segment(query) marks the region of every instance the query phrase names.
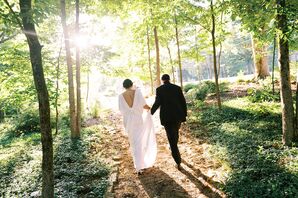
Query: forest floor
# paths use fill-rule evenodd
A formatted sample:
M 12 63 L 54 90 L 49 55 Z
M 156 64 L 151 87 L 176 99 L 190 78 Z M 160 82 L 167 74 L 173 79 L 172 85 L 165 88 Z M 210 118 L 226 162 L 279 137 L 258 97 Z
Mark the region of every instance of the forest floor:
M 221 172 L 220 168 L 221 166 L 215 161 L 204 156 L 204 140 L 195 139 L 189 134 L 189 129 L 186 125 L 182 125 L 180 132 L 179 148 L 182 156 L 182 170 L 180 171 L 175 167 L 175 163 L 173 159 L 169 148 L 168 141 L 163 128 L 159 127 L 156 135 L 158 147 L 158 152 L 155 166 L 144 170 L 143 174 L 139 175 L 135 171 L 129 147 L 127 136 L 124 136 L 121 118 L 119 114 L 110 114 L 111 126 L 116 127 L 118 132 L 113 134 L 113 144 L 118 156 L 114 156 L 114 160 L 119 161 L 118 166 L 118 171 L 117 180 L 113 188 L 114 196 L 117 198 L 134 198 L 159 197 L 164 198 L 177 197 L 192 197 L 196 198 L 201 197 L 225 197 L 224 193 L 219 190 L 219 188 L 222 184 L 219 172 Z M 155 118 L 155 126 L 159 126 L 159 120 Z
M 113 197 L 120 198 L 170 198 L 181 197 L 185 198 L 212 197 L 225 197 L 225 195 L 220 189 L 223 185 L 223 175 L 224 171 L 219 163 L 206 154 L 207 145 L 205 140 L 193 137 L 187 124 L 183 123 L 180 130 L 179 147 L 182 159 L 182 168 L 180 171 L 175 167 L 175 163 L 172 157 L 167 138 L 164 129 L 160 124 L 158 111 L 153 117 L 158 147 L 158 152 L 156 161 L 153 167 L 144 170 L 143 174 L 137 176 L 133 163 L 132 157 L 129 148 L 128 138 L 124 133 L 121 115 L 116 110 L 112 110 L 104 119 L 111 123 L 105 123 L 110 127 L 113 145 L 112 147 L 107 140 L 107 145 L 100 146 L 106 148 L 105 152 L 110 153 L 109 148 L 114 150 L 115 156 L 110 156 L 114 161 L 117 166 L 117 178 L 112 190 Z M 96 124 L 96 122 L 92 121 L 88 124 Z M 148 99 L 153 101 L 153 98 Z
M 282 130 L 280 102 L 265 89 L 261 92 L 256 92 L 252 95 L 247 96 L 247 89 L 259 86 L 250 83 L 245 85 L 237 83 L 222 93 L 222 108 L 219 112 L 216 102 L 215 94 L 209 94 L 204 102 L 188 98 L 191 94 L 186 94 L 188 102 L 188 115 L 187 122 L 182 125 L 180 132 L 179 147 L 182 158 L 182 170 L 178 171 L 172 158 L 165 132 L 159 121 L 159 112 L 153 116 L 158 146 L 158 154 L 154 167 L 146 169 L 142 175 L 137 175 L 134 168 L 127 137 L 124 133 L 122 118 L 117 109 L 117 97 L 105 96 L 105 101 L 101 101 L 101 105 L 107 110 L 101 109 L 99 118 L 88 118 L 82 128 L 82 136 L 80 140 L 71 140 L 67 118 L 61 118 L 59 133 L 54 138 L 55 196 L 62 197 L 148 198 L 207 197 L 298 197 L 298 147 L 297 143 L 290 147 L 283 146 L 281 140 Z M 42 156 L 40 138 L 40 133 L 35 131 L 26 131 L 19 135 L 18 122 L 8 119 L 0 125 L 0 197 L 40 197 L 41 187 L 41 160 Z M 150 97 L 146 100 L 150 106 L 153 102 L 154 97 Z M 275 101 L 262 101 L 269 98 Z
M 257 85 L 238 85 L 222 93 L 223 110 L 219 112 L 214 94 L 208 96 L 204 103 L 190 104 L 188 121 L 182 124 L 178 146 L 182 157 L 182 171 L 177 169 L 173 160 L 164 128 L 160 125 L 158 112 L 153 116 L 158 148 L 157 158 L 154 166 L 145 170 L 142 175 L 137 175 L 129 148 L 128 138 L 124 133 L 122 118 L 114 106 L 103 120 L 107 121 L 108 131 L 113 131 L 109 136 L 112 140 L 101 146 L 107 150 L 113 150 L 114 156 L 105 155 L 112 159 L 113 163 L 116 167 L 116 178 L 111 190 L 111 197 L 120 198 L 186 198 L 215 197 L 245 197 L 249 195 L 253 197 L 283 197 L 287 195 L 294 198 L 297 194 L 296 185 L 292 185 L 297 181 L 297 158 L 290 157 L 298 152 L 296 148 L 284 148 L 280 141 L 280 120 L 278 103 L 262 103 L 258 104 L 249 102 L 246 97 L 248 87 L 253 87 Z M 149 106 L 155 98 L 147 98 Z M 288 189 L 284 187 L 285 183 L 290 184 Z

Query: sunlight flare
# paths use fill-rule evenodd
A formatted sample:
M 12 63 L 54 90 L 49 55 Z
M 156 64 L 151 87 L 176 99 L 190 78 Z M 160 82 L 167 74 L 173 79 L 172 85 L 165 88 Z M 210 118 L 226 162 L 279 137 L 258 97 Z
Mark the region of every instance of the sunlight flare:
M 88 37 L 84 35 L 78 35 L 74 37 L 74 40 L 75 46 L 79 47 L 80 49 L 84 49 L 88 47 L 90 45 Z

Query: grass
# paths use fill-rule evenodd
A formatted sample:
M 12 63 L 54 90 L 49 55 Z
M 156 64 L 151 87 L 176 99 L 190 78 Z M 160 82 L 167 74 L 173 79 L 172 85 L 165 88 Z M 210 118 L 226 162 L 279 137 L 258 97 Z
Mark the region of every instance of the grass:
M 225 185 L 224 190 L 229 197 L 298 197 L 298 152 L 297 147 L 290 148 L 282 146 L 281 141 L 281 116 L 279 103 L 270 102 L 256 103 L 252 103 L 246 98 L 237 98 L 223 103 L 221 112 L 214 106 L 200 106 L 201 108 L 190 118 L 189 122 L 192 126 L 192 130 L 196 137 L 202 138 L 206 140 L 210 146 L 208 150 L 209 154 L 220 162 L 226 171 Z
M 15 195 L 22 196 L 28 196 L 28 192 L 32 191 L 36 187 L 36 183 L 40 176 L 37 170 L 40 168 L 39 163 L 41 159 L 41 154 L 39 150 L 40 135 L 36 133 L 32 133 L 24 135 L 20 137 L 15 137 L 14 133 L 11 131 L 12 127 L 9 123 L 2 123 L 0 126 L 1 129 L 0 138 L 0 195 L 6 197 Z
M 77 197 L 81 196 L 92 197 L 103 197 L 108 185 L 109 167 L 101 162 L 100 156 L 93 152 L 90 146 L 90 138 L 97 140 L 103 138 L 99 127 L 84 128 L 82 132 L 82 136 L 81 140 L 76 140 L 72 141 L 69 137 L 70 133 L 65 125 L 54 139 L 54 154 L 55 196 L 60 197 Z M 40 193 L 41 187 L 41 160 L 42 156 L 40 138 L 40 133 L 31 133 L 18 137 L 14 136 L 11 130 L 13 127 L 7 122 L 0 124 L 0 197 L 29 197 L 31 193 Z

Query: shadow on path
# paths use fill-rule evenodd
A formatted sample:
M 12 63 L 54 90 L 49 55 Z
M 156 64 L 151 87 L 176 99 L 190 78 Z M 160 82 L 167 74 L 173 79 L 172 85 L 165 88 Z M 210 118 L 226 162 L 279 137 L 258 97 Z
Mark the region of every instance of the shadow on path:
M 197 188 L 201 190 L 202 193 L 208 197 L 225 197 L 223 193 L 219 190 L 218 191 L 219 186 L 222 186 L 222 184 L 213 180 L 209 177 L 204 174 L 198 169 L 196 168 L 192 165 L 187 162 L 183 159 L 182 158 L 182 163 L 184 164 L 194 172 L 193 174 L 182 167 L 180 171 L 182 173 L 186 176 L 187 176 L 190 181 L 194 184 L 195 184 Z
M 167 174 L 158 168 L 154 167 L 149 169 L 148 169 L 141 175 L 139 177 L 140 180 L 144 189 L 150 198 L 158 197 L 161 198 L 171 197 L 180 198 L 189 198 L 191 197 L 183 187 L 182 187 L 178 184 Z

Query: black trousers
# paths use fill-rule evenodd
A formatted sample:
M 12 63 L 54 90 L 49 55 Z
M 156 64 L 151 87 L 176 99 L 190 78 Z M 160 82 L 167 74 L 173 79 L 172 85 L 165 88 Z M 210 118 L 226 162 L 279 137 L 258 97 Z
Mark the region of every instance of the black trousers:
M 166 123 L 164 126 L 164 127 L 166 131 L 168 140 L 170 145 L 172 156 L 177 164 L 180 164 L 181 162 L 181 158 L 179 150 L 177 145 L 178 143 L 179 135 L 179 131 L 181 124 L 181 122 L 177 122 L 175 123 Z

